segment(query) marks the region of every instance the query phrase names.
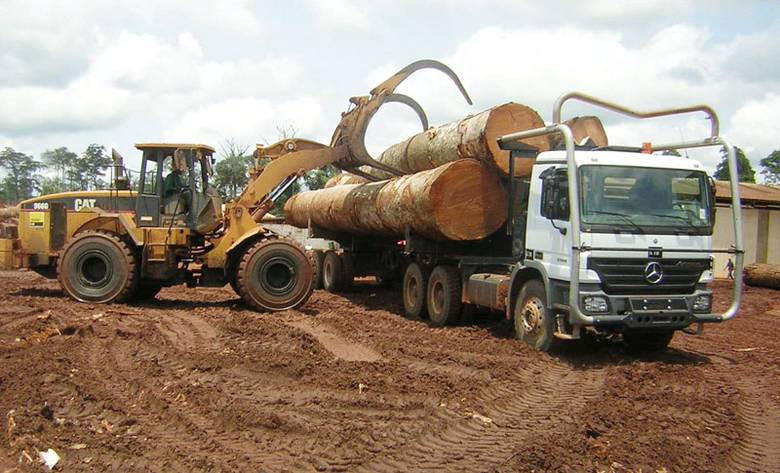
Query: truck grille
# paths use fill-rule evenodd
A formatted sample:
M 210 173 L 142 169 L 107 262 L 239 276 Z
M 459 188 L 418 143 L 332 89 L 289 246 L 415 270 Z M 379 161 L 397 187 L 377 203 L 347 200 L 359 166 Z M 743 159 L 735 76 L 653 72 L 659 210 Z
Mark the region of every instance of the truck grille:
M 665 259 L 659 260 L 637 259 L 589 258 L 587 268 L 596 271 L 602 282 L 602 288 L 605 293 L 621 295 L 628 294 L 691 294 L 703 271 L 710 268 L 710 260 L 698 259 Z M 649 283 L 645 277 L 645 269 L 652 260 L 662 266 L 663 276 L 660 282 L 656 284 Z

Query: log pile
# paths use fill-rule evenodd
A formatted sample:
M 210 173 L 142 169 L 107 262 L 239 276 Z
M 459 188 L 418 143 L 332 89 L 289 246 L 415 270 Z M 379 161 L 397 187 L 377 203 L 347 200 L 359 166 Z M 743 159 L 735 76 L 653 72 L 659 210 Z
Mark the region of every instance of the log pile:
M 538 113 L 525 105 L 508 103 L 455 122 L 428 129 L 390 147 L 379 156 L 376 160 L 405 173 L 399 178 L 382 171 L 367 166 L 360 169 L 381 181 L 369 183 L 365 178 L 345 172 L 332 177 L 321 190 L 300 193 L 287 200 L 284 211 L 286 220 L 294 226 L 306 227 L 310 224 L 335 232 L 403 236 L 407 226 L 417 233 L 431 239 L 468 240 L 481 239 L 498 230 L 505 221 L 507 196 L 499 177 L 509 174 L 509 153 L 498 148 L 497 138 L 508 133 L 543 127 L 544 123 Z M 571 127 L 576 142 L 580 143 L 588 136 L 596 146 L 607 146 L 607 139 L 600 121 L 595 117 L 578 117 L 565 122 Z M 543 152 L 562 144 L 555 134 L 527 139 L 525 143 Z M 515 177 L 530 176 L 533 160 L 516 160 Z
M 780 265 L 772 264 L 757 264 L 746 265 L 743 271 L 743 280 L 748 286 L 764 287 L 776 289 L 780 289 Z
M 483 238 L 493 233 L 503 225 L 506 217 L 506 193 L 497 174 L 488 165 L 473 159 L 463 159 L 442 165 L 434 169 L 373 183 L 339 185 L 315 191 L 304 192 L 293 196 L 285 203 L 285 219 L 294 226 L 306 227 L 309 223 L 328 230 L 353 233 L 403 236 L 407 226 L 420 235 L 436 240 L 474 240 Z

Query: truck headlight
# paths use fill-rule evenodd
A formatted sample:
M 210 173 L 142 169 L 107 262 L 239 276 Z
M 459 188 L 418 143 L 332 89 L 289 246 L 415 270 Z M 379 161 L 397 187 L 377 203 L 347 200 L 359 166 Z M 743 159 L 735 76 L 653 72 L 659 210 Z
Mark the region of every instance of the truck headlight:
M 588 296 L 583 299 L 583 304 L 585 311 L 590 312 L 607 312 L 609 309 L 606 297 L 596 296 Z
M 694 299 L 693 306 L 693 312 L 710 312 L 711 308 L 711 304 L 712 300 L 710 295 L 699 295 Z

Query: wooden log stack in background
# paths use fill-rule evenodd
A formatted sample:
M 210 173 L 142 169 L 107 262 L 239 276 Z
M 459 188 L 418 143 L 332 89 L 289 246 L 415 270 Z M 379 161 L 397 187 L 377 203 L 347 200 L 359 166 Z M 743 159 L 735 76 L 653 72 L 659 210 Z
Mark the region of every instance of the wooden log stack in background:
M 745 266 L 743 273 L 743 279 L 746 285 L 764 287 L 776 289 L 780 289 L 780 265 L 772 264 L 760 264 L 756 263 Z
M 503 225 L 506 217 L 506 193 L 497 174 L 490 166 L 473 159 L 464 159 L 444 164 L 434 169 L 373 183 L 340 185 L 315 191 L 303 192 L 293 196 L 286 202 L 284 210 L 286 222 L 298 227 L 307 227 L 310 219 L 313 225 L 333 231 L 354 233 L 403 236 L 407 226 L 417 233 L 431 239 L 460 241 L 481 239 L 493 233 Z

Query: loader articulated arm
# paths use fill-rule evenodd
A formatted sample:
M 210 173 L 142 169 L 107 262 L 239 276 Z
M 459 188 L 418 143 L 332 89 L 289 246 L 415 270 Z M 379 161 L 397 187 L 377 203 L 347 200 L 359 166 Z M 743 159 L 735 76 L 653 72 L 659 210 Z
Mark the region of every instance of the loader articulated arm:
M 321 168 L 334 163 L 343 157 L 342 150 L 334 149 L 326 145 L 305 139 L 287 139 L 266 147 L 258 145 L 254 155 L 257 160 L 271 159 L 250 181 L 240 197 L 238 203 L 250 209 L 256 221 L 259 221 L 272 206 L 275 199 L 289 187 L 295 180 L 306 172 Z
M 258 145 L 255 155 L 257 159 L 270 159 L 267 165 L 252 173 L 252 179 L 240 197 L 239 204 L 248 208 L 257 222 L 270 209 L 275 199 L 280 195 L 299 177 L 306 172 L 332 164 L 341 169 L 374 181 L 378 179 L 359 169 L 362 165 L 381 170 L 393 175 L 402 175 L 400 171 L 374 160 L 367 151 L 365 144 L 365 135 L 370 121 L 383 104 L 391 102 L 407 105 L 417 114 L 425 131 L 428 127 L 428 118 L 420 104 L 409 96 L 395 93 L 395 89 L 412 74 L 423 69 L 432 69 L 441 71 L 453 81 L 467 102 L 473 103 L 457 75 L 447 66 L 440 62 L 432 60 L 421 60 L 408 65 L 370 91 L 370 95 L 349 98 L 352 108 L 343 114 L 333 134 L 330 146 L 304 139 L 287 139 L 266 147 Z

